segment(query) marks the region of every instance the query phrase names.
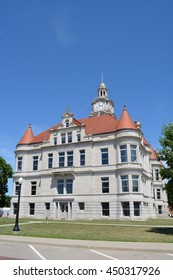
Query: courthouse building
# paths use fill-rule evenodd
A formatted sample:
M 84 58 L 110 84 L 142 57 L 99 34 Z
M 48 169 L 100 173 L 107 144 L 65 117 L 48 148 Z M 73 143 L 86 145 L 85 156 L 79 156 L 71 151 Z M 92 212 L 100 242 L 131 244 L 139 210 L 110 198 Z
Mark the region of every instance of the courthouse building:
M 155 218 L 161 215 L 167 215 L 167 196 L 163 182 L 160 177 L 159 172 L 161 164 L 157 159 L 154 150 L 144 137 L 141 127 L 139 122 L 133 122 L 125 106 L 119 120 L 114 113 L 114 105 L 113 101 L 109 99 L 107 86 L 102 82 L 98 89 L 98 96 L 92 103 L 92 109 L 89 117 L 83 118 L 77 120 L 68 108 L 58 124 L 35 136 L 30 125 L 17 145 L 15 153 L 16 159 L 15 169 L 13 177 L 13 193 L 11 203 L 11 215 L 15 215 L 17 207 L 17 203 L 19 188 L 18 178 L 22 176 L 23 180 L 21 188 L 20 211 L 20 217 L 25 217 L 57 219 L 117 219 L 121 220 L 126 219 L 135 219 L 142 220 L 150 218 Z

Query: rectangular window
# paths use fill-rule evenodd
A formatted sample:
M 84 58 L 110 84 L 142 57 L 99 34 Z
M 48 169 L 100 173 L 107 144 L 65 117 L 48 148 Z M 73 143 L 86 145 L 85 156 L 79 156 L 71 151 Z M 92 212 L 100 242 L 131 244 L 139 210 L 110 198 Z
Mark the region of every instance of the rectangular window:
M 132 175 L 132 191 L 134 192 L 138 192 L 139 188 L 139 176 L 137 175 Z
M 85 150 L 80 150 L 80 166 L 85 166 Z
M 80 202 L 78 203 L 79 209 L 80 210 L 85 210 L 85 206 L 84 202 Z
M 54 144 L 55 145 L 57 145 L 57 137 L 55 137 L 53 138 Z
M 130 206 L 129 202 L 122 202 L 121 205 L 122 203 L 122 208 L 123 216 L 129 216 L 130 218 Z
M 20 172 L 22 171 L 22 163 L 23 157 L 18 157 L 17 160 L 17 171 Z
M 131 162 L 136 162 L 137 160 L 137 146 L 135 145 L 130 145 L 131 157 Z
M 133 203 L 134 205 L 134 216 L 140 216 L 140 202 L 135 202 Z
M 70 124 L 68 119 L 67 121 L 66 119 L 65 124 L 66 128 L 68 128 Z
M 52 168 L 53 166 L 53 153 L 49 153 L 48 156 L 48 168 Z
M 79 133 L 77 133 L 77 142 L 80 142 L 81 140 L 81 134 Z
M 102 204 L 101 202 L 102 208 L 102 216 L 109 216 L 110 215 L 109 211 L 110 213 L 109 207 L 109 203 L 107 202 L 103 202 Z
M 73 166 L 73 151 L 68 151 L 67 154 L 67 165 L 68 167 Z
M 159 179 L 159 169 L 155 169 L 155 180 L 158 181 Z
M 157 199 L 161 199 L 161 190 L 158 188 L 156 191 L 156 193 Z
M 109 177 L 103 177 L 101 178 L 102 184 L 102 193 L 109 193 Z
M 61 143 L 64 144 L 66 143 L 66 137 L 65 133 L 62 133 L 61 136 Z
M 19 195 L 19 190 L 20 186 L 18 182 L 15 182 L 15 195 Z
M 122 162 L 127 162 L 127 145 L 121 145 L 120 148 L 121 163 Z
M 108 149 L 109 148 L 102 148 L 101 151 L 101 153 L 102 165 L 106 165 L 109 164 Z
M 35 211 L 35 203 L 31 203 L 29 204 L 30 210 L 29 214 L 32 215 L 34 215 Z
M 65 163 L 65 153 L 63 152 L 59 152 L 59 167 L 64 167 Z
M 63 194 L 64 192 L 64 180 L 63 179 L 59 179 L 58 182 L 58 194 Z
M 33 156 L 33 170 L 38 170 L 38 156 Z
M 37 183 L 38 182 L 34 181 L 32 182 L 31 183 L 31 195 L 36 195 L 36 191 Z
M 50 203 L 45 203 L 45 206 L 46 210 L 50 210 Z
M 67 135 L 68 143 L 72 143 L 72 132 L 68 132 Z
M 68 194 L 72 194 L 73 192 L 73 179 L 67 179 L 66 182 L 66 193 Z
M 129 188 L 128 175 L 123 175 L 125 176 L 121 176 L 122 190 L 122 192 L 129 192 Z

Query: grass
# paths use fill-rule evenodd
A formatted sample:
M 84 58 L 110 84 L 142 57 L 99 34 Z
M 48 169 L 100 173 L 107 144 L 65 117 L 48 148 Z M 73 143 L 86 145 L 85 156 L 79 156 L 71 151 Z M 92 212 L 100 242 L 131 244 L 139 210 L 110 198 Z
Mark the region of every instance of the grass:
M 131 242 L 148 242 L 169 243 L 173 243 L 173 219 L 162 219 L 143 221 L 145 222 L 139 221 L 109 221 L 105 220 L 99 221 L 50 221 L 46 222 L 42 220 L 41 221 L 35 220 L 24 219 L 20 219 L 20 232 L 17 234 L 20 236 L 29 236 L 34 237 L 55 238 L 72 239 L 89 240 L 116 241 Z M 0 218 L 0 225 L 0 235 L 14 235 L 13 231 L 14 219 L 8 218 Z M 1 226 L 2 225 L 7 225 L 5 226 Z M 26 223 L 28 224 L 21 224 Z

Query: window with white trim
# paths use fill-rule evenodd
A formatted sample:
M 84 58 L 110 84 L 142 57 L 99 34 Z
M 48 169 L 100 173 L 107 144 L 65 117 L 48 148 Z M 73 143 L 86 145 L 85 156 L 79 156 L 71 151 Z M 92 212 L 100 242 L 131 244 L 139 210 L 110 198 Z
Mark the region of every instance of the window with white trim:
M 109 157 L 108 152 L 108 148 L 102 148 L 101 151 L 101 155 L 102 165 L 106 165 L 109 164 Z
M 80 153 L 80 166 L 85 166 L 85 150 L 81 150 L 79 151 Z
M 36 195 L 37 183 L 36 181 L 32 181 L 31 184 L 31 195 Z
M 68 132 L 67 135 L 68 143 L 72 143 L 72 132 Z
M 131 158 L 131 162 L 136 162 L 137 160 L 137 146 L 135 145 L 130 145 Z
M 64 167 L 65 165 L 65 152 L 59 152 L 59 167 Z
M 109 216 L 110 214 L 109 206 L 109 202 L 103 202 L 101 203 L 102 207 L 102 216 Z
M 139 190 L 139 176 L 137 175 L 132 175 L 132 191 L 134 192 L 138 192 Z
M 122 192 L 129 192 L 129 186 L 128 175 L 125 175 L 121 176 L 121 182 L 122 188 Z
M 73 166 L 73 151 L 68 151 L 67 154 L 67 165 L 68 167 Z
M 127 145 L 121 145 L 120 148 L 120 156 L 122 164 L 123 162 L 127 162 L 128 161 L 127 158 Z
M 49 169 L 53 167 L 53 153 L 49 153 L 48 156 L 48 167 Z
M 58 194 L 72 194 L 73 192 L 73 179 L 71 178 L 67 179 L 58 179 L 58 184 L 57 188 Z
M 102 193 L 109 193 L 109 177 L 103 177 L 101 178 L 102 184 Z
M 130 218 L 130 203 L 128 202 L 121 202 L 122 208 L 123 217 L 124 216 L 129 216 Z
M 22 165 L 23 157 L 18 157 L 17 160 L 17 171 L 20 172 L 22 171 Z
M 80 202 L 78 203 L 79 209 L 80 210 L 85 210 L 85 203 L 84 202 Z
M 33 156 L 33 169 L 34 171 L 38 170 L 38 156 Z
M 138 202 L 133 202 L 134 208 L 134 216 L 140 216 L 140 204 L 142 203 Z

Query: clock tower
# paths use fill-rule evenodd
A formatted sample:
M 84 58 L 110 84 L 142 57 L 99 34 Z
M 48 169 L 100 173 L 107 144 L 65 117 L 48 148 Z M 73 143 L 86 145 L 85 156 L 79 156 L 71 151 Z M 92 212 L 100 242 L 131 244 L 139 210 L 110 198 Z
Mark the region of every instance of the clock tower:
M 105 83 L 102 82 L 99 86 L 98 91 L 98 96 L 92 103 L 92 111 L 90 115 L 91 117 L 94 116 L 105 114 L 113 115 L 114 113 L 114 105 L 112 100 L 109 100 L 108 95 L 108 90 L 105 84 Z

